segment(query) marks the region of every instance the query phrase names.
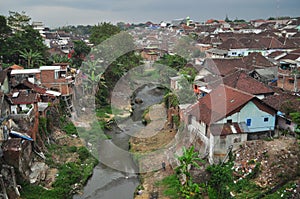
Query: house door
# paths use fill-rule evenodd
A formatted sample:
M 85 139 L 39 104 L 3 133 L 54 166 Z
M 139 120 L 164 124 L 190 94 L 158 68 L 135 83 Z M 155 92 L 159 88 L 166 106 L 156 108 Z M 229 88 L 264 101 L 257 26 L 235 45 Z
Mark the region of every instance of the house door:
M 249 126 L 251 126 L 251 119 L 247 119 L 246 121 L 246 125 Z

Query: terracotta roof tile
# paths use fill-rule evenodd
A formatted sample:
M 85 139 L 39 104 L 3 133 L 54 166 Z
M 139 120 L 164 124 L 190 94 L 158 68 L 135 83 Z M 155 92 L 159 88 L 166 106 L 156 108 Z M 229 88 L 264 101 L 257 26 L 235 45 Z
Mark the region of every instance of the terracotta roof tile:
M 8 98 L 11 104 L 17 105 L 18 104 L 32 104 L 37 102 L 38 100 L 38 94 L 36 93 L 27 93 L 26 91 L 24 92 L 25 91 L 20 91 L 17 97 L 13 97 L 13 94 L 8 94 L 6 95 Z
M 228 39 L 220 45 L 217 47 L 220 49 L 230 50 L 231 49 L 240 49 L 247 48 L 244 45 L 235 38 L 230 38 Z
M 207 124 L 211 124 L 223 118 L 232 113 L 244 105 L 255 97 L 255 96 L 233 88 L 224 85 L 220 85 L 210 93 L 205 96 L 199 100 L 197 104 L 190 108 L 200 109 L 199 111 L 195 110 L 191 111 L 191 113 L 198 119 L 202 121 Z M 194 114 L 200 113 L 200 115 L 194 115 Z
M 275 51 L 271 53 L 266 57 L 273 58 L 274 58 L 280 55 L 281 55 L 285 53 L 282 51 Z
M 300 56 L 300 54 L 288 54 L 284 56 L 279 59 L 286 59 L 295 60 L 299 58 Z
M 282 41 L 284 45 L 285 48 L 299 48 L 300 44 L 300 37 L 295 37 L 290 38 L 283 38 Z
M 263 49 L 263 45 L 260 43 L 259 43 L 258 39 L 256 39 L 252 37 L 244 37 L 239 40 L 245 47 L 245 48 L 254 49 Z
M 261 53 L 254 52 L 252 53 L 247 56 L 242 58 L 244 62 L 247 66 L 264 67 L 272 67 L 276 66 L 265 57 L 262 55 L 261 54 Z
M 261 43 L 265 49 L 279 49 L 284 47 L 284 46 L 277 38 L 273 37 L 260 37 L 259 39 L 259 43 Z
M 293 95 L 289 92 L 285 91 L 281 91 L 280 89 L 275 89 L 276 93 L 276 94 L 269 96 L 263 99 L 263 103 L 264 102 L 270 106 L 284 113 L 288 114 L 289 111 L 295 112 L 300 112 L 300 101 L 298 96 Z
M 297 49 L 290 52 L 288 53 L 293 54 L 300 54 L 300 48 Z M 299 45 L 299 47 L 300 47 L 300 46 Z
M 254 95 L 263 94 L 268 94 L 273 93 L 273 90 L 264 84 L 249 76 L 243 71 L 238 71 L 223 78 L 223 83 L 226 85 L 237 89 Z
M 25 68 L 23 67 L 15 64 L 11 66 L 10 65 L 9 69 L 16 70 L 21 70 Z
M 205 60 L 203 65 L 204 67 L 205 68 L 214 74 L 222 76 L 225 76 L 234 72 L 241 68 L 246 69 L 247 67 L 243 61 L 242 59 L 238 58 L 236 59 L 207 59 Z
M 44 88 L 32 83 L 27 80 L 26 80 L 22 82 L 23 84 L 29 88 L 30 88 L 35 92 L 39 93 L 40 94 L 45 94 L 47 90 L 47 89 Z
M 210 130 L 213 135 L 216 136 L 216 135 L 225 136 L 232 134 L 237 134 L 244 133 L 243 130 L 244 129 L 240 127 L 238 123 L 234 123 L 230 124 L 226 123 L 224 124 L 213 124 L 210 126 Z M 233 132 L 234 131 L 236 132 Z

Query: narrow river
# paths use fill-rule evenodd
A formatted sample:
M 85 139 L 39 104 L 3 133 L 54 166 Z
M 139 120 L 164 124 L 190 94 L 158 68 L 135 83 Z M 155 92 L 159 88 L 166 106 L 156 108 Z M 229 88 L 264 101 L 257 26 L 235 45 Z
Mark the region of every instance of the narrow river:
M 138 172 L 138 168 L 129 153 L 127 153 L 129 146 L 130 132 L 135 132 L 141 130 L 144 126 L 141 120 L 143 111 L 150 106 L 161 102 L 164 94 L 164 89 L 159 89 L 154 85 L 147 85 L 136 92 L 135 98 L 142 99 L 142 103 L 136 104 L 133 105 L 134 109 L 132 117 L 130 119 L 130 124 L 120 130 L 117 125 L 114 125 L 111 131 L 105 132 L 113 139 L 100 141 L 98 147 L 99 151 L 100 163 L 94 169 L 93 174 L 84 188 L 82 195 L 75 195 L 72 199 L 132 199 L 136 188 L 139 184 Z M 119 169 L 112 169 L 114 168 L 121 168 Z

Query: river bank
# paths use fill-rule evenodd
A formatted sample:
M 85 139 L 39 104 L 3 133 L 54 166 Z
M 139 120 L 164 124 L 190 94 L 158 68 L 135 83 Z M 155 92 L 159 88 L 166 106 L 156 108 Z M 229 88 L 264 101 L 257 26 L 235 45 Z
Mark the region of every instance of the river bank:
M 98 163 L 97 159 L 92 156 L 85 146 L 84 141 L 75 135 L 70 135 L 58 128 L 54 128 L 51 134 L 51 143 L 47 144 L 45 166 L 46 164 L 44 175 L 40 176 L 38 185 L 25 183 L 22 185 L 21 194 L 21 198 L 27 198 L 25 199 L 36 198 L 72 198 L 73 194 L 80 192 L 93 172 L 93 169 Z
M 171 128 L 166 122 L 166 110 L 163 104 L 159 104 L 150 107 L 148 112 L 146 116 L 150 121 L 146 128 L 139 132 L 133 137 L 130 138 L 130 152 L 135 155 L 135 159 L 140 169 L 140 179 L 141 183 L 136 191 L 141 190 L 139 195 L 137 192 L 134 197 L 136 199 L 144 199 L 155 198 L 168 199 L 168 197 L 163 196 L 163 187 L 158 186 L 158 182 L 164 178 L 174 173 L 173 169 L 169 164 L 164 153 L 162 152 L 167 145 L 173 140 L 176 134 L 176 130 Z M 166 162 L 166 169 L 164 170 L 162 166 L 162 162 Z

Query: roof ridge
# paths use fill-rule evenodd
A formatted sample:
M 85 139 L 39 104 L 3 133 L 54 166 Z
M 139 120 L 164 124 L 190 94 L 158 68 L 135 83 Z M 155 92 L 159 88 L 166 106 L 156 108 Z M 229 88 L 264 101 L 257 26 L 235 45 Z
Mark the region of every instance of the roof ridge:
M 222 85 L 227 88 L 233 90 L 237 92 L 239 92 L 246 95 L 253 97 L 251 98 L 256 98 L 256 96 L 252 94 L 246 92 L 236 88 L 234 88 L 230 86 L 224 84 L 220 84 L 221 87 Z

